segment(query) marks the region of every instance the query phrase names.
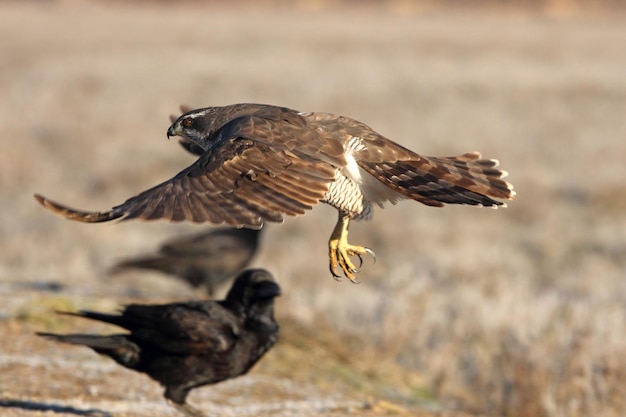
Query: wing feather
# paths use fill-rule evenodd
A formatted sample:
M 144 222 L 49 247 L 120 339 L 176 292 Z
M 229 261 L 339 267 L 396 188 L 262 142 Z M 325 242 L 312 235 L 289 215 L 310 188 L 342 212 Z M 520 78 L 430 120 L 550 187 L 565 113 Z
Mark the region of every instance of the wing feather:
M 264 221 L 281 222 L 284 215 L 300 215 L 322 200 L 334 178 L 336 169 L 345 163 L 341 144 L 331 142 L 307 127 L 304 119 L 295 112 L 289 113 L 281 112 L 279 118 L 272 118 L 271 113 L 262 117 L 251 115 L 240 117 L 226 124 L 216 135 L 218 143 L 200 157 L 196 162 L 173 178 L 135 196 L 105 212 L 91 212 L 72 209 L 37 195 L 36 199 L 47 208 L 69 219 L 87 222 L 101 222 L 119 218 L 149 220 L 164 219 L 175 222 L 181 221 L 221 223 L 237 227 L 260 227 Z

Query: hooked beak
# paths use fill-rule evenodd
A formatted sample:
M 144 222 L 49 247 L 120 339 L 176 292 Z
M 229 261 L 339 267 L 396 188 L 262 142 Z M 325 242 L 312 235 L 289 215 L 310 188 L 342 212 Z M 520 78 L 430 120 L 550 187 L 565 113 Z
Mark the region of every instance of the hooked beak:
M 178 124 L 172 124 L 167 131 L 167 137 L 168 139 L 173 136 L 179 136 L 179 127 L 176 125 Z

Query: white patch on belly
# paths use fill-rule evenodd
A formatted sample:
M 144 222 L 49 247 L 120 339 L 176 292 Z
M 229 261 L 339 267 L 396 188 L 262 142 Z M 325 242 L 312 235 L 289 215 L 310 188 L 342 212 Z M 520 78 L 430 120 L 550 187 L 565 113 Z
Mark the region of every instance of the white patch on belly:
M 345 154 L 346 158 L 347 164 L 343 171 L 344 175 L 345 175 L 352 180 L 361 186 L 363 180 L 361 170 L 356 160 L 350 151 L 349 153 Z
M 358 165 L 356 160 L 353 155 L 353 153 L 365 149 L 365 145 L 360 137 L 353 137 L 347 141 L 344 148 L 347 164 L 342 173 L 361 186 L 363 180 L 362 177 L 362 172 Z
M 395 204 L 400 200 L 405 199 L 405 196 L 394 191 L 365 171 L 360 168 L 352 152 L 357 152 L 365 148 L 365 145 L 360 137 L 353 137 L 345 145 L 347 166 L 341 172 L 360 186 L 363 196 L 366 201 L 372 202 L 383 208 L 383 203 L 388 202 Z

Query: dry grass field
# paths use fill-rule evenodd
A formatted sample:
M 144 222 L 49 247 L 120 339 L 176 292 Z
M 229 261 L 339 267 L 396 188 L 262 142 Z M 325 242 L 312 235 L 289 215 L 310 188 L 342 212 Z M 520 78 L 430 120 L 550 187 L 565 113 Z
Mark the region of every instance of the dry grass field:
M 106 209 L 178 172 L 194 160 L 165 136 L 169 117 L 181 103 L 197 107 L 247 101 L 278 104 L 302 110 L 334 112 L 360 119 L 390 138 L 425 155 L 452 155 L 475 150 L 501 161 L 519 195 L 503 210 L 462 207 L 430 208 L 409 201 L 376 212 L 373 222 L 352 224 L 351 240 L 375 249 L 378 262 L 365 261 L 359 285 L 333 281 L 327 269 L 326 244 L 336 216 L 334 209 L 320 206 L 304 217 L 268 225 L 255 265 L 274 272 L 284 291 L 276 311 L 283 328 L 282 340 L 247 377 L 192 392 L 189 401 L 215 415 L 411 415 L 551 417 L 622 416 L 626 414 L 626 18 L 622 14 L 458 12 L 412 8 L 410 2 L 394 2 L 395 8 L 270 8 L 199 4 L 86 5 L 80 2 L 0 3 L 0 127 L 0 413 L 4 416 L 58 415 L 175 416 L 162 400 L 160 387 L 143 376 L 127 371 L 85 349 L 57 345 L 34 337 L 33 331 L 113 331 L 106 327 L 53 315 L 53 310 L 87 308 L 111 311 L 126 302 L 157 303 L 201 297 L 181 283 L 157 274 L 129 273 L 112 279 L 105 272 L 117 259 L 153 251 L 164 239 L 204 229 L 199 225 L 132 222 L 92 225 L 68 222 L 41 209 L 32 198 L 34 191 L 84 209 Z

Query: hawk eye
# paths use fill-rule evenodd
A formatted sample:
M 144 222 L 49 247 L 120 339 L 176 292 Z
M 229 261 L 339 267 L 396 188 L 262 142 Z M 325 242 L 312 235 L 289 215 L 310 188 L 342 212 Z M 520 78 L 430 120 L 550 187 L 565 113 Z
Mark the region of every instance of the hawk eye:
M 190 127 L 192 123 L 192 119 L 188 117 L 182 120 L 183 127 Z

